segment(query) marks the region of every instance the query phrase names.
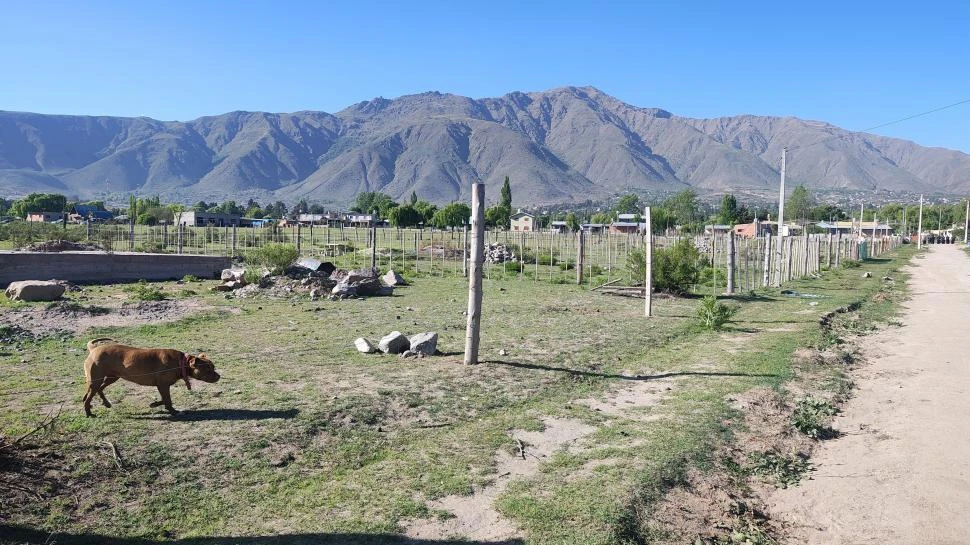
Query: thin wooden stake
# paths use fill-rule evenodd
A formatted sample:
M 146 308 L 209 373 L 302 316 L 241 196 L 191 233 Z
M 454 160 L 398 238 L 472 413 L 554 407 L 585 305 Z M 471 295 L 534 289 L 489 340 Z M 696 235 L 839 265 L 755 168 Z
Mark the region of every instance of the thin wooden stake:
M 652 264 L 653 240 L 651 214 L 651 208 L 646 206 L 644 215 L 646 224 L 645 247 L 645 316 L 649 317 L 652 316 Z

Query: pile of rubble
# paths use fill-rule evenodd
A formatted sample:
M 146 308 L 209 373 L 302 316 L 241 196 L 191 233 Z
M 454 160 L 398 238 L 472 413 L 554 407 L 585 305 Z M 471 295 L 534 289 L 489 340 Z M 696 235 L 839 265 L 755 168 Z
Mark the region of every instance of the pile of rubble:
M 393 295 L 393 287 L 405 284 L 403 278 L 393 270 L 382 276 L 377 269 L 369 269 L 349 270 L 337 269 L 329 262 L 320 263 L 314 260 L 301 260 L 298 264 L 287 268 L 282 275 L 272 275 L 268 270 L 262 270 L 258 276 L 258 281 L 244 269 L 236 268 L 223 270 L 221 277 L 223 283 L 213 288 L 214 291 L 232 292 L 226 296 L 243 298 L 260 296 L 283 297 L 305 294 L 312 300 L 327 297 L 332 300 L 360 297 Z
M 422 358 L 437 354 L 438 333 L 434 332 L 419 333 L 408 337 L 398 331 L 394 331 L 380 339 L 377 348 L 368 339 L 361 337 L 354 341 L 355 346 L 359 352 L 366 354 L 380 352 L 387 354 L 399 354 L 403 358 L 413 357 Z
M 39 242 L 23 247 L 21 251 L 51 253 L 75 251 L 100 251 L 103 249 L 97 245 L 61 240 L 47 240 L 49 241 Z
M 486 247 L 485 258 L 486 262 L 491 263 L 517 262 L 517 259 L 514 253 L 507 249 L 505 245 L 495 243 L 497 244 L 489 244 L 487 248 Z

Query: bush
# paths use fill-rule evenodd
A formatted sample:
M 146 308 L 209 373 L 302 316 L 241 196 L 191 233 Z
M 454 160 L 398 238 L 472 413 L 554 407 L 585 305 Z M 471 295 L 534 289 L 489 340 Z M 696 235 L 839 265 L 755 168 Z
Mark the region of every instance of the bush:
M 165 253 L 165 247 L 163 243 L 159 241 L 147 241 L 135 247 L 135 252 L 154 253 Z
M 166 297 L 159 287 L 148 283 L 145 279 L 137 281 L 138 283 L 126 286 L 122 289 L 129 294 L 131 298 L 143 301 L 158 301 L 165 300 Z
M 194 275 L 189 274 L 184 276 L 183 276 L 182 280 L 184 283 L 201 282 L 203 281 L 198 277 Z
M 839 410 L 830 403 L 816 398 L 808 397 L 798 401 L 792 416 L 792 425 L 798 431 L 814 439 L 826 439 L 834 436 L 836 432 L 824 424 L 828 418 L 837 414 Z
M 655 290 L 679 294 L 687 293 L 693 285 L 697 283 L 704 264 L 704 260 L 699 251 L 689 239 L 682 239 L 668 248 L 661 248 L 654 251 L 652 267 L 652 278 Z M 630 251 L 627 256 L 627 269 L 636 283 L 645 276 L 645 251 L 638 249 Z
M 276 243 L 272 243 L 259 248 L 252 249 L 245 252 L 244 259 L 248 266 L 266 267 L 275 275 L 282 274 L 285 269 L 294 264 L 299 257 L 299 253 L 294 245 L 290 244 Z
M 697 309 L 697 316 L 699 323 L 703 328 L 716 331 L 721 329 L 724 324 L 727 323 L 731 316 L 735 313 L 735 309 L 719 302 L 715 296 L 706 296 L 701 302 Z
M 723 269 L 711 267 L 705 267 L 700 272 L 698 284 L 707 287 L 713 288 L 718 286 L 722 287 L 726 287 L 727 281 L 726 271 Z
M 508 261 L 504 263 L 503 267 L 506 273 L 519 274 L 521 267 L 520 263 L 516 261 Z
M 539 255 L 538 260 L 539 265 L 554 266 L 558 264 L 558 260 L 554 257 L 547 254 L 545 255 Z
M 841 261 L 841 266 L 847 269 L 858 268 L 861 266 L 861 262 L 858 260 L 848 259 L 844 259 L 846 260 Z

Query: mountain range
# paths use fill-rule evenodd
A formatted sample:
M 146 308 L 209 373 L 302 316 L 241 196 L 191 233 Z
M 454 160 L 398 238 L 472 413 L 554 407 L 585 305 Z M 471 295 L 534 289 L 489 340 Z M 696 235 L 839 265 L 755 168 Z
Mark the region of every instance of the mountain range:
M 54 115 L 0 111 L 0 196 L 17 197 L 34 191 L 57 192 L 84 198 L 129 194 L 158 195 L 171 200 L 269 198 L 292 202 L 301 199 L 342 206 L 363 191 L 381 191 L 399 200 L 415 192 L 422 198 L 437 203 L 468 199 L 470 183 L 484 181 L 489 202 L 497 202 L 502 180 L 509 175 L 516 206 L 586 201 L 629 191 L 667 193 L 690 187 L 704 193 L 770 194 L 777 186 L 782 148 L 789 147 L 786 173 L 789 184 L 829 190 L 880 190 L 950 194 L 970 192 L 970 155 L 954 150 L 924 147 L 908 141 L 846 130 L 827 123 L 794 118 L 745 115 L 707 119 L 680 117 L 661 109 L 631 106 L 592 87 L 564 87 L 541 92 L 513 92 L 499 98 L 475 99 L 436 92 L 360 102 L 334 114 L 310 111 L 283 114 L 239 111 L 183 122 L 121 117 Z

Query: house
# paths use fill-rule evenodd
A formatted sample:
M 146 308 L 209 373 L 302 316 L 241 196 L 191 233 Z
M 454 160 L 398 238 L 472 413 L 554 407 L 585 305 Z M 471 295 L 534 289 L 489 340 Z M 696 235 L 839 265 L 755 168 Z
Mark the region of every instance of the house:
M 714 224 L 712 225 L 705 225 L 704 230 L 704 235 L 719 234 L 724 234 L 732 230 L 732 226 L 723 224 Z
M 736 236 L 743 238 L 756 238 L 775 233 L 775 224 L 770 222 L 763 222 L 756 220 L 754 222 L 743 224 L 736 224 L 733 229 Z
M 621 222 L 635 222 L 639 219 L 638 214 L 629 214 L 626 213 L 622 214 L 618 214 L 616 221 Z
M 299 214 L 297 220 L 302 225 L 325 225 L 329 227 L 341 227 L 344 223 L 344 215 L 337 213 L 326 213 L 322 214 Z
M 598 234 L 603 233 L 606 227 L 604 224 L 598 223 L 587 223 L 581 225 L 580 228 L 583 231 L 592 234 Z
M 570 230 L 566 221 L 552 221 L 550 225 L 550 231 L 555 232 L 561 234 L 568 232 Z
M 536 225 L 535 216 L 527 212 L 522 212 L 521 210 L 510 217 L 510 229 L 513 231 L 536 231 Z
M 608 229 L 611 234 L 624 234 L 637 233 L 645 229 L 645 223 L 641 223 L 634 221 L 614 221 L 609 225 Z M 619 216 L 626 216 L 626 214 L 622 214 Z M 634 215 L 628 215 L 630 216 L 635 218 Z
M 213 226 L 217 227 L 238 226 L 246 226 L 240 215 L 204 212 L 200 212 L 189 210 L 182 213 L 176 217 L 177 224 L 198 227 Z
M 861 226 L 862 236 L 872 236 L 875 229 L 876 236 L 889 236 L 894 234 L 894 229 L 886 223 L 879 223 L 872 221 L 866 222 L 866 221 L 861 222 L 853 221 L 819 222 L 817 225 L 818 228 L 834 234 L 841 234 L 845 236 L 859 233 Z
M 63 221 L 64 217 L 64 214 L 60 212 L 38 212 L 36 213 L 31 213 L 27 215 L 26 221 L 31 222 L 42 222 L 46 223 Z
M 102 210 L 90 205 L 79 205 L 74 206 L 73 213 L 68 217 L 71 221 L 76 223 L 91 222 L 103 222 L 115 219 L 114 213 L 106 210 Z
M 375 220 L 379 226 L 382 222 L 372 214 L 349 213 L 344 216 L 344 224 L 350 227 L 371 227 Z

